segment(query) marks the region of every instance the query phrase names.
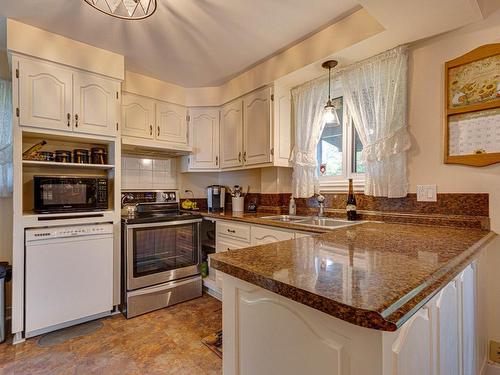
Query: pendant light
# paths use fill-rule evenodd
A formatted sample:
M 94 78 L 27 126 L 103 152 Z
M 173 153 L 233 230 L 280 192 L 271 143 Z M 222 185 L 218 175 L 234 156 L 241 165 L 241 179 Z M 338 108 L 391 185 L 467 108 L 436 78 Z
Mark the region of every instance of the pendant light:
M 83 0 L 89 5 L 103 13 L 113 17 L 128 20 L 139 20 L 147 18 L 155 12 L 157 8 L 157 0 Z
M 328 99 L 326 104 L 324 108 L 324 113 L 323 115 L 324 123 L 335 126 L 341 126 L 340 121 L 337 113 L 337 109 L 331 97 L 331 70 L 337 66 L 338 62 L 335 60 L 328 60 L 323 63 L 322 66 L 324 69 L 328 69 L 328 83 L 329 81 L 328 90 Z

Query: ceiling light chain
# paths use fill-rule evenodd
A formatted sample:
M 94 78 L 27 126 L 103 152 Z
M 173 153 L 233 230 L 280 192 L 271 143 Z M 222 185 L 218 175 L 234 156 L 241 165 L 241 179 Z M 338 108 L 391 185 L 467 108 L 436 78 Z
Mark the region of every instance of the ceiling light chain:
M 144 19 L 152 15 L 157 10 L 157 0 L 83 0 L 89 5 L 103 13 L 119 19 L 132 20 L 139 20 Z

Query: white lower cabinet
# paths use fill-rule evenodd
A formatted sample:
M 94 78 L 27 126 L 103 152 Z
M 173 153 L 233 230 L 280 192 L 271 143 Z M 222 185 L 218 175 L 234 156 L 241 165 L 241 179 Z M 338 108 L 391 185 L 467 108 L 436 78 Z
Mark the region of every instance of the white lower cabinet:
M 385 375 L 425 375 L 477 375 L 477 353 L 476 349 L 479 334 L 477 328 L 477 306 L 475 274 L 476 263 L 472 263 L 453 280 L 439 291 L 435 297 L 398 330 L 398 335 L 392 346 L 392 372 L 383 373 Z
M 425 306 L 416 313 L 402 328 L 396 341 L 394 342 L 392 350 L 392 375 L 429 375 L 433 373 L 432 335 L 431 306 Z
M 283 230 L 278 230 L 273 228 L 258 226 L 252 226 L 251 233 L 251 242 L 252 246 L 254 246 L 276 242 L 288 240 L 296 238 L 294 232 L 285 231 Z
M 480 375 L 478 362 L 485 363 L 485 354 L 480 354 L 476 347 L 479 337 L 483 337 L 477 326 L 479 301 L 476 282 L 479 264 L 474 262 L 443 288 L 395 332 L 387 332 L 364 328 L 345 322 L 282 296 L 228 275 L 222 279 L 224 296 L 223 313 L 224 341 L 223 373 L 232 375 L 249 374 L 298 374 L 359 375 Z
M 454 280 L 442 289 L 437 296 L 435 309 L 436 313 L 435 320 L 435 325 L 437 338 L 436 347 L 436 361 L 437 373 L 441 375 L 454 375 L 459 374 L 460 362 L 460 329 L 458 280 Z

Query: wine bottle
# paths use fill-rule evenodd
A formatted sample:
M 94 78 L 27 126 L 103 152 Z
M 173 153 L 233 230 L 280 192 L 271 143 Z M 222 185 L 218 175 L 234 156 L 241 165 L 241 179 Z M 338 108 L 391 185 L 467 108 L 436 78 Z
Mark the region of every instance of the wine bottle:
M 44 140 L 43 140 L 32 146 L 27 150 L 23 152 L 23 159 L 26 160 L 31 160 L 36 159 L 36 155 L 37 155 L 39 150 L 45 145 L 48 143 Z
M 347 202 L 346 206 L 347 218 L 348 220 L 353 221 L 357 219 L 356 206 L 356 199 L 354 195 L 353 188 L 353 183 L 352 179 L 349 179 L 349 188 Z

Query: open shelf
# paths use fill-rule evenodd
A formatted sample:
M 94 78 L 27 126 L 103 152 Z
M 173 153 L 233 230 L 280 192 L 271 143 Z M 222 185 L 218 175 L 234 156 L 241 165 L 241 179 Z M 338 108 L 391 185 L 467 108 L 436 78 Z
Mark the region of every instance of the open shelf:
M 63 168 L 86 169 L 101 169 L 106 170 L 111 169 L 115 167 L 114 165 L 106 164 L 88 164 L 72 163 L 52 162 L 48 161 L 26 160 L 22 161 L 23 166 L 39 166 L 52 167 Z

